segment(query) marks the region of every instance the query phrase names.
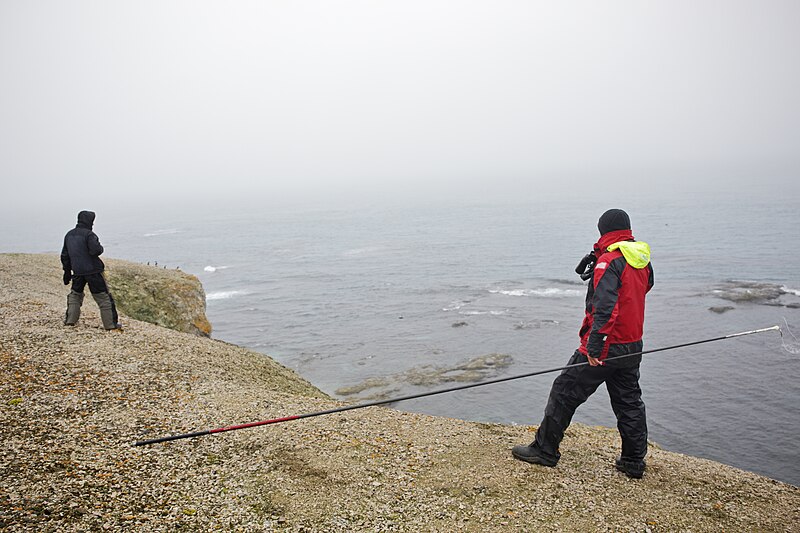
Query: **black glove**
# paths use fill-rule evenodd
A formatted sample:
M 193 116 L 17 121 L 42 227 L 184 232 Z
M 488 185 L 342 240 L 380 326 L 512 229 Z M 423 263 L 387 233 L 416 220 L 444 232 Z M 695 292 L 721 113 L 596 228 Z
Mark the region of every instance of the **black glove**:
M 589 336 L 587 342 L 587 350 L 588 354 L 595 358 L 599 358 L 602 351 L 604 347 L 605 341 L 605 335 L 596 332 L 592 332 Z
M 70 282 L 72 278 L 71 272 L 66 270 L 65 270 L 63 275 L 63 279 L 64 285 L 68 285 Z

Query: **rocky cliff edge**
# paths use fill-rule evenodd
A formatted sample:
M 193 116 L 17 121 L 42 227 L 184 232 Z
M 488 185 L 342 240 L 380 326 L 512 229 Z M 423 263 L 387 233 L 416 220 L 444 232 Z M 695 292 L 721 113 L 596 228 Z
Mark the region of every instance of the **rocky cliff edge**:
M 66 292 L 56 255 L 0 254 L 0 530 L 9 531 L 410 531 L 653 531 L 796 531 L 800 522 L 800 488 L 713 462 L 651 447 L 645 479 L 633 481 L 613 469 L 619 446 L 616 430 L 572 425 L 562 444 L 562 461 L 553 469 L 521 463 L 510 458 L 510 446 L 531 440 L 535 428 L 459 421 L 378 407 L 145 447 L 131 446 L 137 440 L 328 409 L 340 405 L 288 369 L 263 355 L 213 339 L 171 330 L 124 315 L 125 331 L 103 331 L 93 302 L 87 301 L 78 327 L 62 326 Z
M 178 270 L 171 270 L 116 260 L 106 260 L 106 279 L 119 311 L 133 318 L 179 331 L 210 337 L 211 326 L 205 314 L 206 305 L 203 287 L 197 277 Z

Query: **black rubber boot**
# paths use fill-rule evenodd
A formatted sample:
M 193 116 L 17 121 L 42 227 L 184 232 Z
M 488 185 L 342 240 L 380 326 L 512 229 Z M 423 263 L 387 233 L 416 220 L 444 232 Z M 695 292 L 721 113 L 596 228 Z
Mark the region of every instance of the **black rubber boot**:
M 122 329 L 121 325 L 117 322 L 117 315 L 114 303 L 109 293 L 103 291 L 102 293 L 92 294 L 100 310 L 101 319 L 105 330 L 120 330 Z
M 636 479 L 642 479 L 646 466 L 644 461 L 633 461 L 617 458 L 615 462 L 615 466 L 618 471 L 625 473 L 628 477 Z
M 534 464 L 550 467 L 555 467 L 558 462 L 558 458 L 549 457 L 543 453 L 535 446 L 516 445 L 512 449 L 512 456 L 519 460 Z
M 71 290 L 67 297 L 67 309 L 66 311 L 64 325 L 71 326 L 76 325 L 80 317 L 84 294 Z

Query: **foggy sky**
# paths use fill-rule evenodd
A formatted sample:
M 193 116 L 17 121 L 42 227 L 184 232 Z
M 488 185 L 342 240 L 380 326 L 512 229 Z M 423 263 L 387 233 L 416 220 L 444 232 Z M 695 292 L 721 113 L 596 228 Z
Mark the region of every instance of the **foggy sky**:
M 451 1 L 141 1 L 5 2 L 0 3 L 0 172 L 3 208 L 67 203 L 69 209 L 122 202 L 121 198 L 167 200 L 187 194 L 223 199 L 242 197 L 270 204 L 308 199 L 326 201 L 459 195 L 469 198 L 534 195 L 539 191 L 590 195 L 599 182 L 611 190 L 697 190 L 769 188 L 797 195 L 800 175 L 800 3 L 793 1 L 627 1 L 621 2 Z

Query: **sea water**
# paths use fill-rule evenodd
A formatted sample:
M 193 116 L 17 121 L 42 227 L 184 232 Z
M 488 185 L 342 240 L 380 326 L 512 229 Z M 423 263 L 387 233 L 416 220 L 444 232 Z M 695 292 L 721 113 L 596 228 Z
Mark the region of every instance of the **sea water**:
M 203 282 L 214 337 L 268 354 L 331 395 L 349 401 L 391 397 L 562 366 L 577 346 L 586 288 L 573 269 L 597 238 L 596 219 L 608 207 L 622 207 L 630 213 L 636 238 L 651 244 L 656 284 L 646 300 L 645 349 L 670 346 L 778 324 L 800 333 L 800 202 L 786 198 L 721 200 L 709 197 L 608 204 L 551 199 L 527 203 L 406 206 L 347 209 L 237 209 L 221 205 L 216 208 L 172 210 L 148 216 L 99 211 L 97 230 L 109 256 L 193 273 Z M 800 458 L 796 443 L 800 433 L 798 356 L 784 349 L 777 331 L 644 355 L 641 380 L 651 440 L 669 450 L 704 457 L 800 485 Z M 526 425 L 539 424 L 555 373 L 394 404 L 399 409 L 470 420 Z M 73 220 L 64 220 L 64 227 L 34 226 L 5 239 L 2 251 L 56 251 Z M 574 421 L 614 428 L 616 424 L 603 386 L 577 412 Z M 521 431 L 520 444 L 533 438 L 532 432 Z M 220 420 L 220 425 L 248 422 L 243 420 Z

